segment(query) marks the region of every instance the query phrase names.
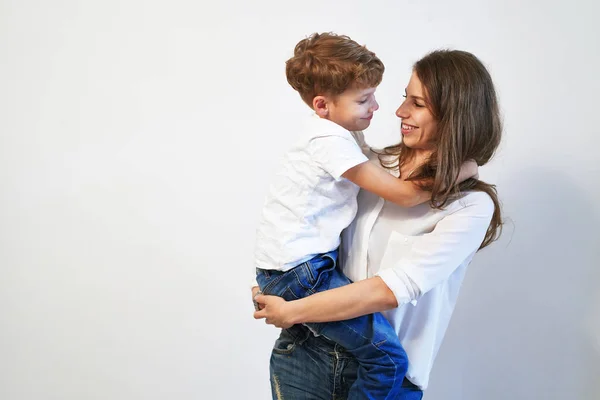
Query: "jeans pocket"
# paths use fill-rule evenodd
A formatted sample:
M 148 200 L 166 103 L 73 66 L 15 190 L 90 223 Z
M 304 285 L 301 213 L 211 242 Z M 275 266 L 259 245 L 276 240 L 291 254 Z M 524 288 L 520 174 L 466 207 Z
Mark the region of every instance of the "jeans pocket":
M 292 301 L 300 299 L 303 296 L 300 296 L 292 290 L 292 288 L 288 286 L 281 294 L 280 297 L 287 301 Z
M 285 329 L 280 332 L 281 333 L 278 339 L 276 340 L 272 350 L 274 354 L 288 355 L 292 353 L 296 347 L 297 339 L 293 336 Z
M 257 268 L 256 280 L 261 291 L 265 294 L 275 294 L 267 289 L 274 287 L 285 277 L 285 273 L 277 271 L 262 270 Z
M 328 282 L 333 274 L 334 276 L 336 272 L 336 260 L 327 254 L 316 257 L 300 266 L 297 270 L 296 274 L 297 274 L 299 284 L 307 290 L 314 291 L 320 291 L 319 288 L 323 281 Z

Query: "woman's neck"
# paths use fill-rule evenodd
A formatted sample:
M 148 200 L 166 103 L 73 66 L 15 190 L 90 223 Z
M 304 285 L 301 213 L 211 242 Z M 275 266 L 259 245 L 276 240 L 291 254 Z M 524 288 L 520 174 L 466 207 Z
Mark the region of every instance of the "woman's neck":
M 407 171 L 411 171 L 416 169 L 425 164 L 430 157 L 433 151 L 417 149 L 414 149 L 411 154 L 410 158 L 405 161 L 404 165 Z

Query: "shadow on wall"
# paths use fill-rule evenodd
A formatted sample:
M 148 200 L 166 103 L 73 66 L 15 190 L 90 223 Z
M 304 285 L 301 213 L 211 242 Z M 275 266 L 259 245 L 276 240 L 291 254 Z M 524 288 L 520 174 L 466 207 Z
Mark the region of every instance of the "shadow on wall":
M 505 229 L 501 239 L 477 255 L 468 272 L 453 319 L 434 368 L 426 400 L 443 400 L 570 399 L 594 399 L 600 391 L 600 304 L 600 244 L 598 232 L 600 219 L 590 190 L 579 186 L 559 171 L 537 168 L 523 169 L 510 183 L 510 187 L 498 187 L 504 205 Z

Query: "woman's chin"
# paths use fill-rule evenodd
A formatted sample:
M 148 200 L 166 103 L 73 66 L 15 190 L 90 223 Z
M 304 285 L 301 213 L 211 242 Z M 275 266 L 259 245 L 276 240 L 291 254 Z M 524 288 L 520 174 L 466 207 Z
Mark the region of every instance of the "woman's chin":
M 407 137 L 403 135 L 402 138 L 402 143 L 403 143 L 405 147 L 409 148 L 413 148 L 414 144 L 415 144 L 414 141 Z

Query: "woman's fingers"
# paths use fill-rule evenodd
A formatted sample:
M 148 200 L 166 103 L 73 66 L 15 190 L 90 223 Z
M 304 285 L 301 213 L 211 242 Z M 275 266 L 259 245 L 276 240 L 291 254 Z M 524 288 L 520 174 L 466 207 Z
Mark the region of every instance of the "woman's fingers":
M 266 318 L 267 317 L 265 308 L 254 312 L 254 317 L 255 319 L 259 319 Z

